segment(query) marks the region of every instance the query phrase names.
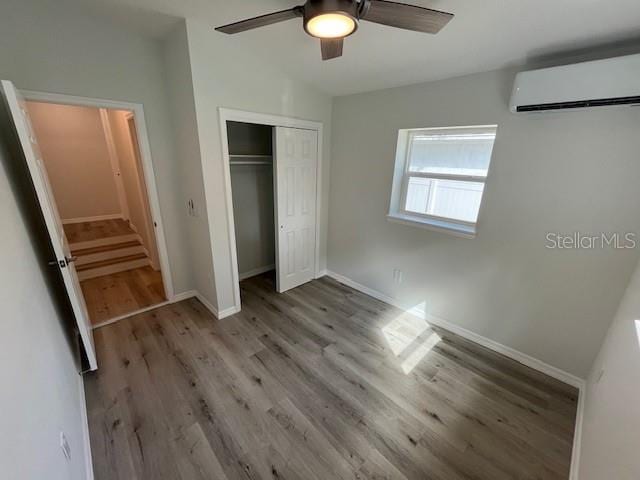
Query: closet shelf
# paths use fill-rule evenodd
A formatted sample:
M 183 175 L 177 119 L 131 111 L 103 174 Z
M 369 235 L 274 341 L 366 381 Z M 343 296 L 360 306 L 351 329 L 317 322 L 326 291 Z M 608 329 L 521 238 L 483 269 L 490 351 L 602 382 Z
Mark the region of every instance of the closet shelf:
M 259 154 L 231 154 L 229 155 L 230 159 L 254 158 L 265 158 L 263 159 L 269 158 L 269 160 L 272 156 L 273 155 Z

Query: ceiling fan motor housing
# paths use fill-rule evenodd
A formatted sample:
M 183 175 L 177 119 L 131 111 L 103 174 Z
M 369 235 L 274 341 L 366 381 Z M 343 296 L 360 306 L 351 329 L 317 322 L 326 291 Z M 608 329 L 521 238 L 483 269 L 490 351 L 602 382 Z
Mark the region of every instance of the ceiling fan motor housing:
M 303 12 L 304 26 L 305 32 L 311 36 L 315 36 L 307 28 L 308 22 L 312 19 L 323 14 L 341 14 L 351 18 L 354 23 L 354 28 L 347 36 L 352 34 L 358 29 L 358 2 L 354 0 L 308 0 L 304 6 Z

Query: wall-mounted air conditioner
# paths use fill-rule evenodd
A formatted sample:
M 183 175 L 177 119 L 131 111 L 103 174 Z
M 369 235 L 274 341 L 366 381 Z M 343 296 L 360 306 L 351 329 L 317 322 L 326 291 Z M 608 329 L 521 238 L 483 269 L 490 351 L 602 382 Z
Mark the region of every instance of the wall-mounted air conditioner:
M 510 103 L 511 112 L 536 112 L 619 105 L 640 105 L 640 54 L 631 55 L 517 73 Z

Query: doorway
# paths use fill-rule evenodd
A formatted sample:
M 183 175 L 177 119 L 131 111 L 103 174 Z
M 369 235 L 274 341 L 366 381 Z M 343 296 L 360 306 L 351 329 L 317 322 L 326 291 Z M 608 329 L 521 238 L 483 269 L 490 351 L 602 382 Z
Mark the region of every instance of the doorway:
M 230 240 L 232 247 L 232 271 L 235 301 L 234 311 L 241 310 L 240 282 L 257 275 L 267 275 L 270 286 L 280 293 L 318 277 L 319 252 L 319 222 L 322 127 L 321 123 L 284 117 L 221 109 L 220 115 Z
M 81 292 L 92 328 L 97 328 L 135 313 L 166 302 L 171 296 L 158 239 L 156 217 L 152 210 L 151 196 L 140 149 L 138 119 L 133 108 L 108 108 L 91 105 L 73 104 L 50 98 L 44 100 L 27 96 L 25 103 L 51 190 L 53 203 L 59 217 L 81 288 Z

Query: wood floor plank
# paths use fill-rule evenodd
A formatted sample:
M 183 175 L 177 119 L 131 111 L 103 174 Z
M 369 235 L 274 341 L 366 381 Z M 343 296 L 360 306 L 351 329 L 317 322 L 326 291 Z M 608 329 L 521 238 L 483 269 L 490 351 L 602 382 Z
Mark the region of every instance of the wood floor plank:
M 150 266 L 146 266 L 118 273 L 88 279 L 80 282 L 91 322 L 95 325 L 125 314 L 166 301 L 161 272 L 153 270 Z
M 89 375 L 85 384 L 96 480 L 166 479 L 185 480 L 286 479 L 503 480 L 559 480 L 568 478 L 577 398 L 577 390 L 326 277 L 277 295 L 273 277 L 267 273 L 241 282 L 242 312 L 218 322 L 196 298 L 166 306 L 99 329 L 95 337 L 100 369 Z M 104 307 L 118 295 L 136 302 L 147 301 L 153 279 L 141 272 L 124 275 L 124 291 L 105 284 L 92 301 Z

